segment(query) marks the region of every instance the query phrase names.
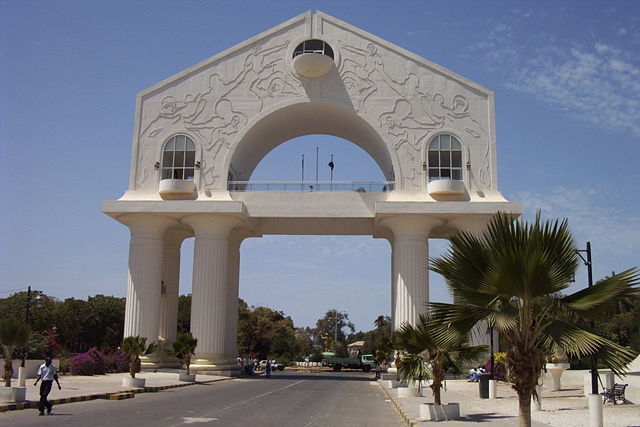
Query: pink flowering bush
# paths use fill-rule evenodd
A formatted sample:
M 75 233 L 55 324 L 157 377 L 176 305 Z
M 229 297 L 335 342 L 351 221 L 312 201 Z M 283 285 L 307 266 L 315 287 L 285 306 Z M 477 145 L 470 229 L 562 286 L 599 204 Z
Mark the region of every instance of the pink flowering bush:
M 95 347 L 90 348 L 85 354 L 94 360 L 95 364 L 94 365 L 94 374 L 102 375 L 106 373 L 105 358 L 103 354 Z
M 70 359 L 69 368 L 71 375 L 82 375 L 89 376 L 94 375 L 95 371 L 95 367 L 96 363 L 93 358 L 86 353 L 78 355 Z

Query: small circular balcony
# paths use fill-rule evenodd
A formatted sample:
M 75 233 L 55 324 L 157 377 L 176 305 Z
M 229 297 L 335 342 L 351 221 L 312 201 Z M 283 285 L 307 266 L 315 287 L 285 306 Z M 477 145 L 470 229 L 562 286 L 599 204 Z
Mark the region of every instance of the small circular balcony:
M 162 199 L 167 200 L 179 200 L 192 199 L 196 190 L 195 182 L 189 180 L 173 179 L 165 179 L 160 181 L 159 186 L 159 193 Z
M 428 183 L 428 191 L 429 195 L 436 199 L 443 197 L 449 199 L 453 197 L 457 197 L 465 195 L 466 189 L 464 182 L 460 180 L 442 179 L 438 180 L 433 180 Z
M 324 41 L 316 39 L 304 41 L 297 46 L 293 54 L 293 67 L 298 74 L 304 77 L 311 78 L 316 78 L 324 76 L 331 69 L 334 64 L 334 54 L 332 48 Z

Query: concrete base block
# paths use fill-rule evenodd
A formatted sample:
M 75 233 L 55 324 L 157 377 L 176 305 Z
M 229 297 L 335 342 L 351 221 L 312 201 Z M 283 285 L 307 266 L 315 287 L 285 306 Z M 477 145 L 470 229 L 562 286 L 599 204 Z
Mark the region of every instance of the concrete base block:
M 443 421 L 454 420 L 460 418 L 460 412 L 459 403 L 450 403 L 443 405 L 437 405 L 430 403 L 426 403 L 424 404 L 420 404 L 420 419 L 427 421 Z
M 398 394 L 398 398 L 417 397 L 419 397 L 418 391 L 418 387 L 399 387 L 397 388 Z
M 179 373 L 178 376 L 179 381 L 188 382 L 195 382 L 196 380 L 196 375 L 194 374 Z
M 128 387 L 143 388 L 145 387 L 146 379 L 142 378 L 133 378 L 129 376 L 123 378 L 122 385 L 124 387 Z
M 26 387 L 17 387 L 13 386 L 9 387 L 0 386 L 0 401 L 9 402 L 15 402 L 17 403 L 26 401 Z
M 398 378 L 397 374 L 386 373 L 382 373 L 384 374 L 381 374 L 381 380 L 397 380 Z

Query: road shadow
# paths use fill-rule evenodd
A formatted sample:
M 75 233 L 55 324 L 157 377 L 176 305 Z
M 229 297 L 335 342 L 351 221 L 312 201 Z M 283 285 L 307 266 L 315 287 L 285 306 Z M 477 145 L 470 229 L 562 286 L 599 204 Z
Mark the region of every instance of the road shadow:
M 489 423 L 501 420 L 517 419 L 518 418 L 510 415 L 502 415 L 495 413 L 481 413 L 477 414 L 470 414 L 462 416 L 456 420 L 458 421 L 462 421 L 480 423 Z

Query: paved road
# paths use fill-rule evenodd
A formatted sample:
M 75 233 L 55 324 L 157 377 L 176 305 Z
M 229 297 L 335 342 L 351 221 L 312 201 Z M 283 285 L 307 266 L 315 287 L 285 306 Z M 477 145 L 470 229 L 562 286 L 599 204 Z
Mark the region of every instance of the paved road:
M 100 400 L 67 404 L 55 406 L 52 415 L 39 417 L 35 409 L 16 411 L 0 414 L 0 426 L 15 426 L 51 425 L 68 426 L 179 426 L 185 424 L 224 426 L 381 426 L 401 427 L 401 421 L 370 374 L 342 372 L 338 373 L 299 373 L 277 372 L 269 379 L 261 377 L 198 385 L 152 393 L 137 394 L 135 398 L 118 401 L 106 401 Z

